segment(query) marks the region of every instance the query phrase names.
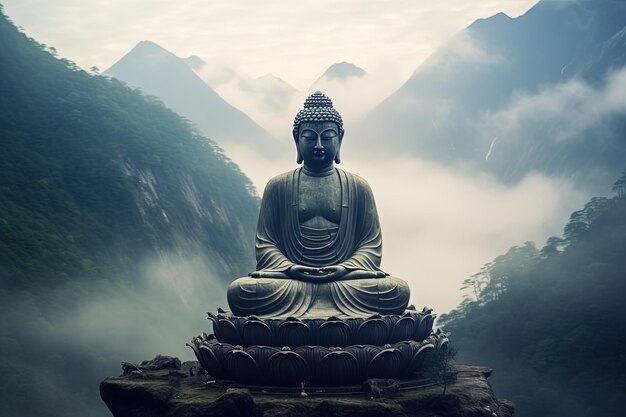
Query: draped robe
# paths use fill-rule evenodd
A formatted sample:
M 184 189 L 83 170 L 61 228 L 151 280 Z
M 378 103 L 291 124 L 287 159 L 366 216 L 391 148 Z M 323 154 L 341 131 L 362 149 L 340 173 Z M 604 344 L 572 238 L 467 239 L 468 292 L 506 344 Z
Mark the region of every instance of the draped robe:
M 257 229 L 256 242 L 257 271 L 286 273 L 294 265 L 317 267 L 340 265 L 349 270 L 373 271 L 372 278 L 333 281 L 326 283 L 303 281 L 293 278 L 241 278 L 232 283 L 228 292 L 228 300 L 234 315 L 284 316 L 321 315 L 328 311 L 349 316 L 360 316 L 374 313 L 401 314 L 408 304 L 409 290 L 405 281 L 391 277 L 375 278 L 375 272 L 379 271 L 382 254 L 382 238 L 374 199 L 369 184 L 359 176 L 337 169 L 333 175 L 338 175 L 341 188 L 341 209 L 339 225 L 335 228 L 317 229 L 301 226 L 298 215 L 300 194 L 299 187 L 303 169 L 299 168 L 271 179 L 264 192 Z

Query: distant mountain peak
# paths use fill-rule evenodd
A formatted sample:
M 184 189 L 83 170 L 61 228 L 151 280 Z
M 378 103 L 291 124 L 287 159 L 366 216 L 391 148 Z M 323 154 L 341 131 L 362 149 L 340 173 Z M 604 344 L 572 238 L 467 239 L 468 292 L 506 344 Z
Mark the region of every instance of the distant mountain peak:
M 335 79 L 343 81 L 349 78 L 356 77 L 362 77 L 366 75 L 366 71 L 359 67 L 349 62 L 344 61 L 342 62 L 333 64 L 328 68 L 320 78 L 316 82 L 322 79 L 326 79 L 330 80 Z
M 279 77 L 275 75 L 269 73 L 258 77 L 255 80 L 257 83 L 274 85 L 283 89 L 295 92 L 296 88 L 286 81 Z
M 138 42 L 132 50 L 132 51 L 139 52 L 139 51 L 144 52 L 159 52 L 163 51 L 167 52 L 167 50 L 154 42 L 149 40 L 144 40 L 139 42 Z
M 478 27 L 486 26 L 499 25 L 505 24 L 512 20 L 514 20 L 504 12 L 500 12 L 488 18 L 481 18 L 474 21 L 468 28 L 471 29 L 475 29 Z
M 165 105 L 194 123 L 205 136 L 221 142 L 227 141 L 242 143 L 258 143 L 272 140 L 270 136 L 248 116 L 227 102 L 194 72 L 187 59 L 182 59 L 151 41 L 142 41 L 113 65 L 104 72 L 134 87 L 140 87 L 144 93 L 160 98 Z M 192 57 L 192 61 L 202 61 Z

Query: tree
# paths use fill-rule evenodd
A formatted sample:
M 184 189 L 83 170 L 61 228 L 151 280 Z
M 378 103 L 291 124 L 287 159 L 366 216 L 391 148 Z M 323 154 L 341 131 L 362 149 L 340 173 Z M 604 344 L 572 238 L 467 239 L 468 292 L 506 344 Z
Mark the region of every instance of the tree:
M 443 388 L 442 395 L 446 395 L 447 388 L 450 383 L 455 381 L 457 372 L 454 365 L 456 357 L 458 353 L 457 349 L 447 344 L 446 344 L 439 348 L 437 352 L 434 356 L 435 361 L 434 368 L 436 372 L 438 384 Z
M 625 168 L 621 175 L 618 179 L 614 184 L 612 188 L 612 192 L 616 193 L 618 197 L 618 198 L 622 198 L 626 197 L 626 170 Z

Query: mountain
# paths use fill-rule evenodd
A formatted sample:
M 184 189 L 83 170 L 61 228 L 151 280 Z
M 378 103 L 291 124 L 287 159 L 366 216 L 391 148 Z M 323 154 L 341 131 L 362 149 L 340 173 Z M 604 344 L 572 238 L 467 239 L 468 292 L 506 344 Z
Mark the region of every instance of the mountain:
M 1 189 L 0 216 L 5 229 L 3 253 L 3 277 L 12 281 L 46 276 L 72 276 L 79 273 L 98 274 L 105 260 L 140 255 L 144 251 L 186 251 L 192 247 L 201 247 L 219 274 L 244 273 L 245 269 L 231 265 L 249 264 L 253 253 L 243 239 L 252 240 L 257 202 L 247 178 L 219 150 L 213 142 L 194 133 L 187 123 L 161 105 L 105 77 L 92 77 L 63 60 L 55 59 L 3 21 L 3 33 L 0 125 L 3 148 L 0 167 L 3 185 Z M 228 242 L 228 235 L 239 238 Z
M 343 61 L 343 62 L 333 64 L 314 82 L 311 89 L 315 89 L 317 85 L 324 81 L 335 81 L 344 82 L 349 79 L 354 78 L 359 78 L 364 76 L 367 74 L 365 70 L 351 63 Z
M 232 143 L 266 149 L 274 142 L 270 135 L 245 114 L 225 101 L 194 72 L 187 62 L 150 41 L 142 41 L 104 73 L 141 89 L 146 93 L 157 97 L 173 110 L 193 122 L 206 135 L 221 145 Z M 196 65 L 200 62 L 192 59 Z
M 280 109 L 284 104 L 289 102 L 299 93 L 297 89 L 281 78 L 270 74 L 266 74 L 256 78 L 251 82 L 243 83 L 242 89 L 245 91 L 249 91 L 257 96 L 261 102 L 269 106 L 274 109 Z
M 626 242 L 626 169 L 613 188 L 617 195 L 611 198 L 594 197 L 581 209 L 572 214 L 561 238 L 552 236 L 540 251 L 531 241 L 513 248 L 484 266 L 481 271 L 464 281 L 467 298 L 457 309 L 442 317 L 445 329 L 454 335 L 451 339 L 459 350 L 460 360 L 472 363 L 484 363 L 496 370 L 491 381 L 497 393 L 513 400 L 517 404 L 516 415 L 521 417 L 547 415 L 556 417 L 615 416 L 622 414 L 626 385 L 623 379 L 626 368 L 623 346 L 626 342 L 626 308 L 622 299 L 626 291 L 624 250 Z
M 284 80 L 272 74 L 268 74 L 255 78 L 239 73 L 227 66 L 214 63 L 205 63 L 201 68 L 193 68 L 197 75 L 216 92 L 238 108 L 249 114 L 253 114 L 256 122 L 269 132 L 275 137 L 280 138 L 289 137 L 291 121 L 304 100 L 303 94 Z M 277 147 L 283 149 L 291 142 L 277 141 L 274 145 L 274 153 Z M 257 146 L 256 151 L 260 150 Z
M 443 45 L 417 69 L 402 87 L 362 118 L 357 130 L 359 135 L 373 144 L 385 136 L 388 153 L 405 152 L 445 163 L 469 165 L 479 170 L 491 172 L 506 182 L 515 182 L 532 170 L 570 177 L 579 182 L 602 187 L 618 173 L 626 153 L 626 131 L 621 104 L 611 104 L 611 91 L 624 88 L 619 74 L 610 75 L 624 67 L 626 2 L 610 0 L 542 1 L 521 16 L 513 19 L 502 13 L 477 21 Z
M 91 75 L 21 32 L 0 12 L 0 316 L 0 416 L 109 416 L 98 395 L 98 384 L 104 377 L 119 373 L 119 362 L 163 349 L 189 355 L 184 344 L 205 321 L 203 312 L 224 304 L 225 287 L 230 280 L 248 273 L 254 266 L 253 240 L 259 202 L 251 183 L 211 140 L 199 135 L 189 123 L 157 101 L 113 78 Z

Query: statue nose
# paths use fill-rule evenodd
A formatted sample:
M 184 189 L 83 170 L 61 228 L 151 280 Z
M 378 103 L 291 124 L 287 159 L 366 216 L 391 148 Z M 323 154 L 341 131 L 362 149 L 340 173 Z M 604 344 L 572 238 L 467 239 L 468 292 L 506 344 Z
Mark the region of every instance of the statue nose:
M 316 143 L 314 148 L 317 149 L 322 149 L 323 147 L 321 140 L 321 138 L 318 134 L 317 138 Z

